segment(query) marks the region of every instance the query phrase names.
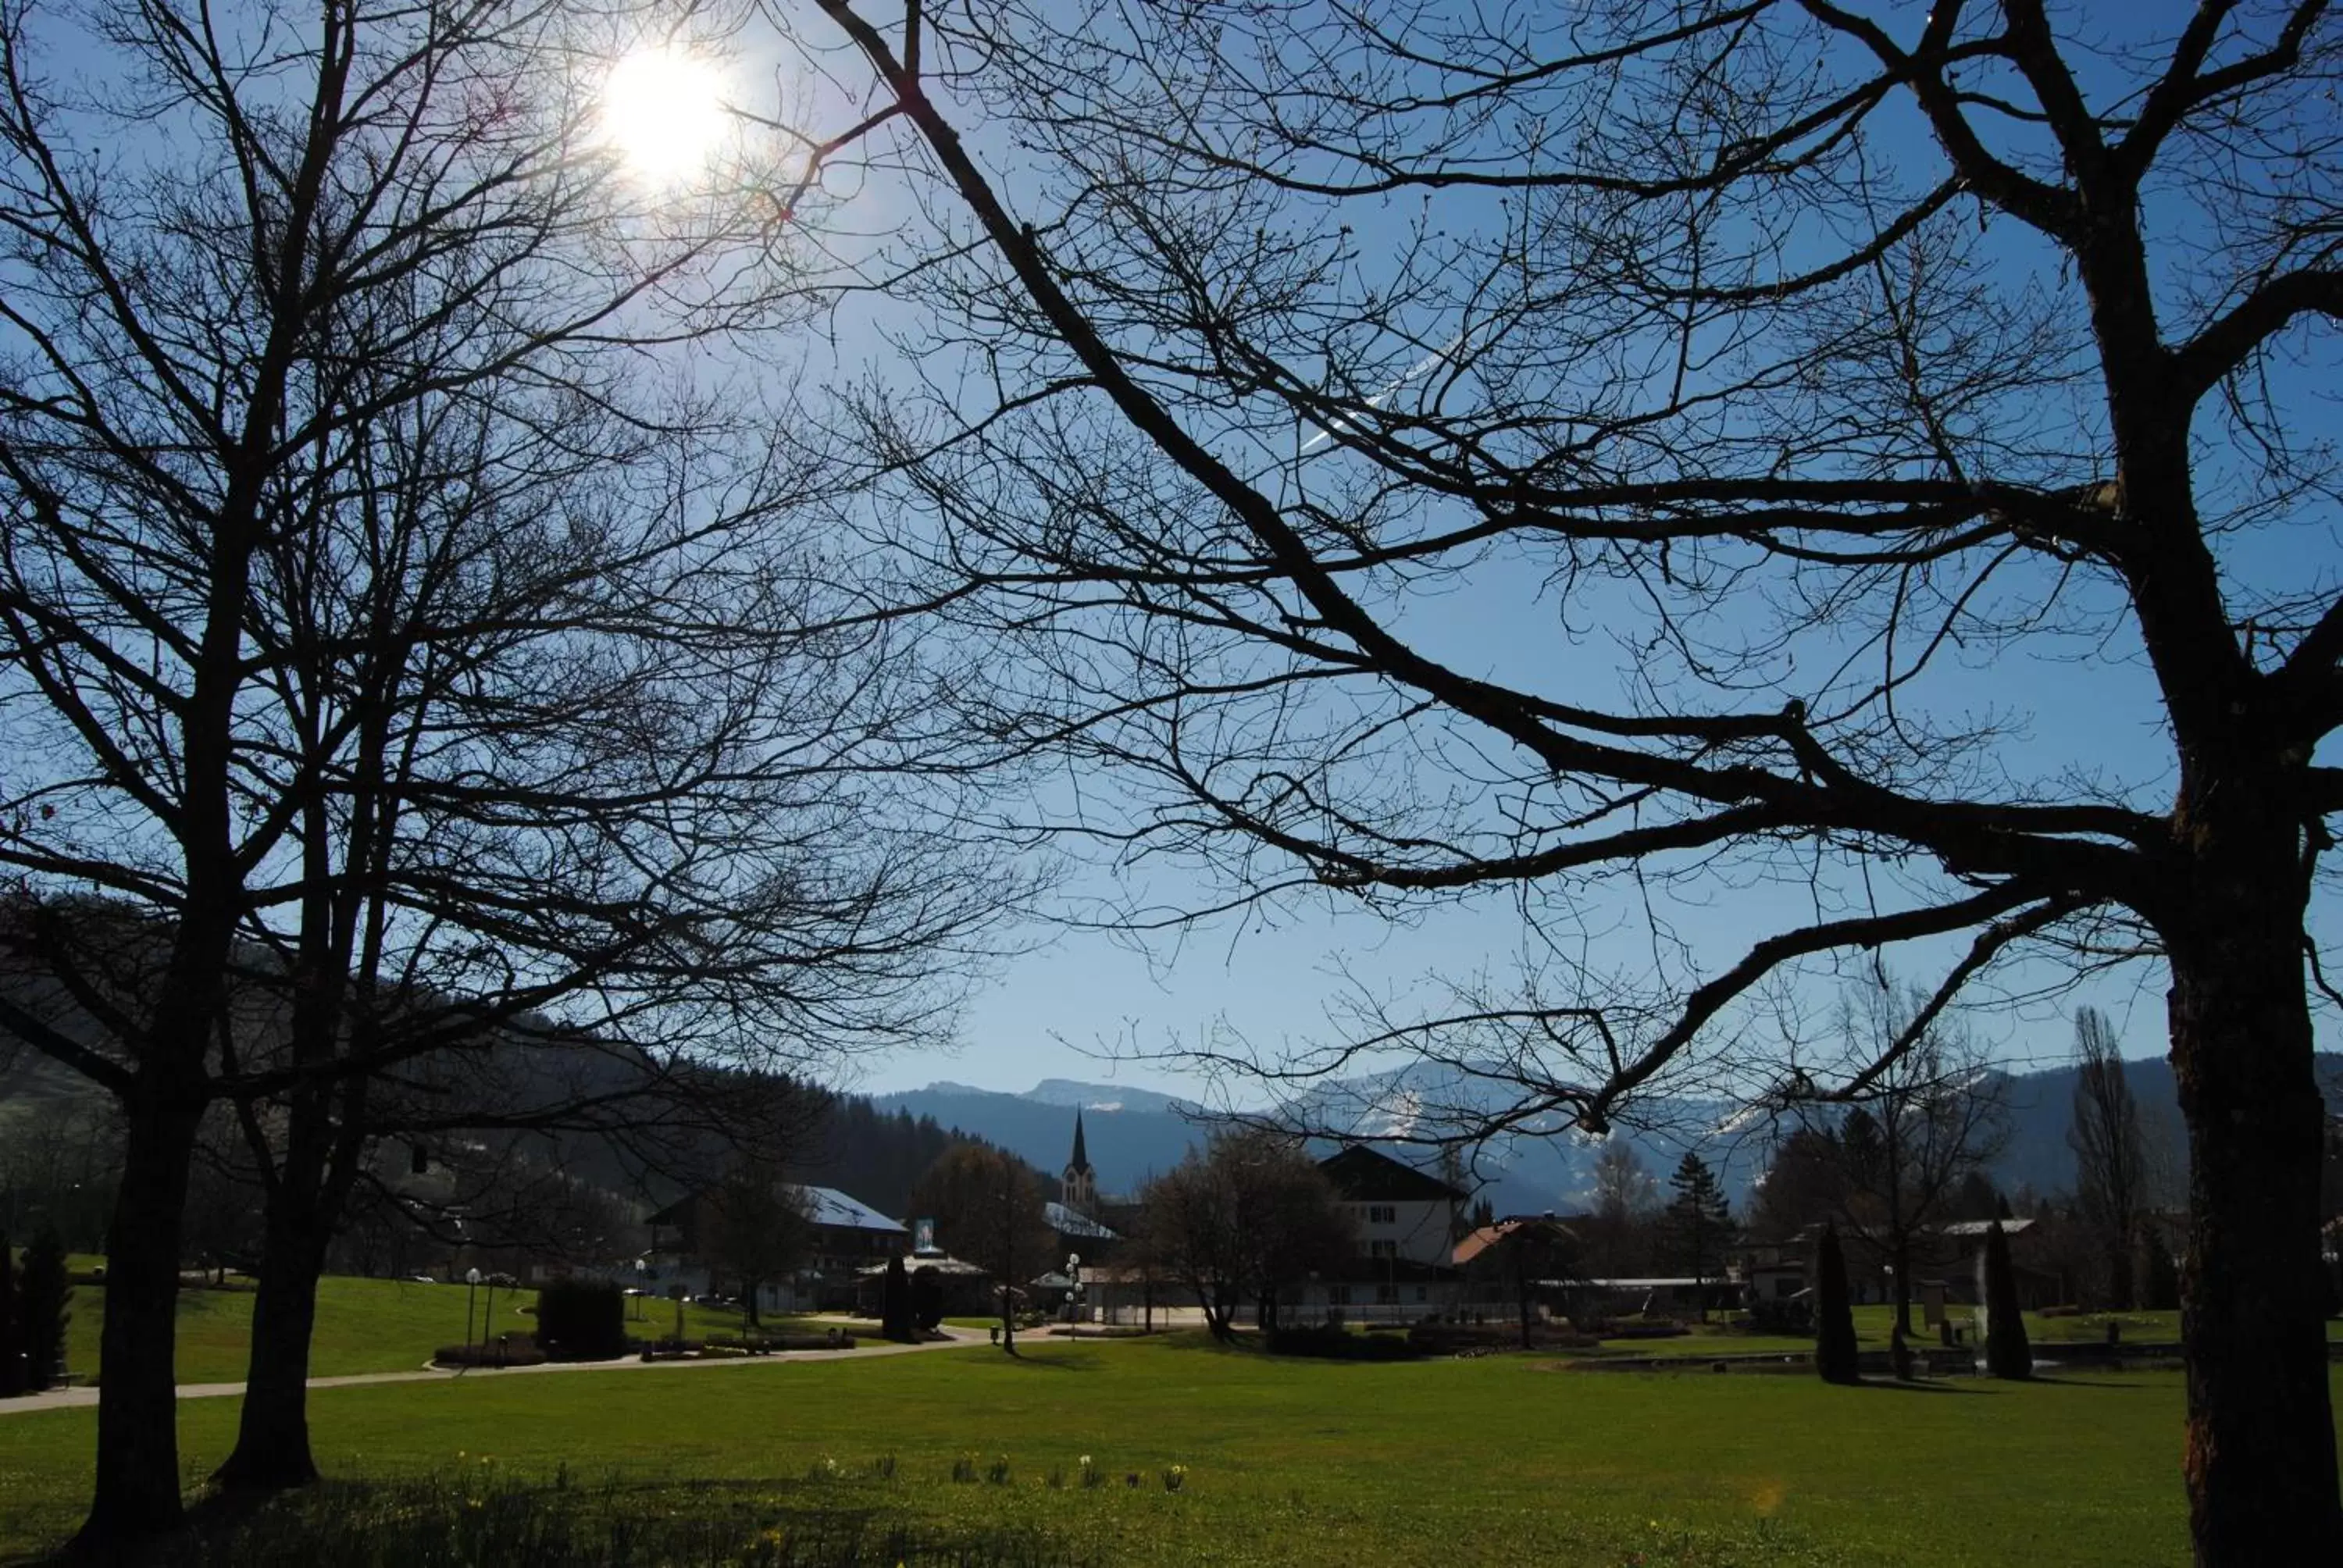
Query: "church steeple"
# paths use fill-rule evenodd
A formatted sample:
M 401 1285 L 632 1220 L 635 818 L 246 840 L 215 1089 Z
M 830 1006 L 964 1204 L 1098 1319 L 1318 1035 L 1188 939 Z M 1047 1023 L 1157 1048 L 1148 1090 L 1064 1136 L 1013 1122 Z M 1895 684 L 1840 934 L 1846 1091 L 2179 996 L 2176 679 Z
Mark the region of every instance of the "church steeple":
M 1097 1202 L 1095 1177 L 1087 1156 L 1082 1116 L 1079 1107 L 1071 1154 L 1061 1178 L 1061 1200 L 1065 1205 L 1093 1218 Z

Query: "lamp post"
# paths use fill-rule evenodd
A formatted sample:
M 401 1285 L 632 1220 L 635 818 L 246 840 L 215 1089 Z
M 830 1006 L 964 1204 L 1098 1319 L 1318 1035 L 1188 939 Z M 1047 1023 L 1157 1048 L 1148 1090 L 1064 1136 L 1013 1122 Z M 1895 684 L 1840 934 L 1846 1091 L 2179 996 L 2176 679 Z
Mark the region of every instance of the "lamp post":
M 468 1355 L 472 1344 L 474 1312 L 477 1298 L 477 1291 L 482 1278 L 479 1271 L 476 1266 L 468 1269 L 466 1277 L 468 1286 L 466 1349 Z

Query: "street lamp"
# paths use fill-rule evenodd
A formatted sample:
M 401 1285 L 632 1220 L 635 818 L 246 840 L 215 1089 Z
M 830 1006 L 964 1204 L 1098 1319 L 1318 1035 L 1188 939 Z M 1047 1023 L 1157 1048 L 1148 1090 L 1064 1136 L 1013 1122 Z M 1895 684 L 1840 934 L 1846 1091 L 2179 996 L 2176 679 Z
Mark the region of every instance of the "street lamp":
M 480 1271 L 475 1266 L 468 1269 L 466 1278 L 468 1285 L 467 1332 L 465 1343 L 468 1355 L 472 1343 L 475 1302 L 477 1299 L 477 1290 L 482 1280 Z

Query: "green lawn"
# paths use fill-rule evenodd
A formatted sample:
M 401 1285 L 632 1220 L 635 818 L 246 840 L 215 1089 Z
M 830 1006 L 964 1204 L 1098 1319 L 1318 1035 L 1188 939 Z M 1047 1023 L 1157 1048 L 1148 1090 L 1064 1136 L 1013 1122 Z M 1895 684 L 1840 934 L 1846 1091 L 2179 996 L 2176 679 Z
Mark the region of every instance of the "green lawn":
M 1141 1342 L 1033 1342 L 1016 1362 L 982 1347 L 871 1361 L 508 1376 L 317 1392 L 312 1404 L 320 1461 L 334 1476 L 401 1476 L 492 1463 L 498 1475 L 623 1477 L 646 1483 L 724 1477 L 745 1484 L 748 1504 L 784 1519 L 826 1458 L 860 1478 L 827 1483 L 853 1509 L 951 1526 L 1031 1531 L 1071 1553 L 1115 1563 L 1433 1563 L 1956 1564 L 2149 1565 L 2185 1559 L 2177 1374 L 2085 1375 L 2025 1386 L 1967 1381 L 1920 1389 L 1827 1387 L 1806 1376 L 1563 1373 L 1551 1357 L 1512 1355 L 1380 1366 L 1276 1360 L 1180 1338 Z M 93 1415 L 74 1412 L 0 1418 L 0 1557 L 52 1545 L 75 1523 L 85 1496 Z M 184 1455 L 190 1483 L 219 1459 L 232 1433 L 236 1402 L 212 1399 L 182 1406 Z M 955 1458 L 1009 1459 L 1007 1484 L 952 1484 Z M 1069 1476 L 1091 1454 L 1111 1483 L 1093 1491 L 1045 1485 L 1052 1468 Z M 1160 1484 L 1172 1464 L 1189 1467 L 1180 1494 Z M 892 1480 L 870 1478 L 872 1461 L 895 1457 Z
M 413 1370 L 427 1363 L 436 1349 L 465 1340 L 468 1286 L 330 1276 L 320 1282 L 317 1317 L 312 1349 L 312 1376 Z M 247 1288 L 224 1290 L 183 1289 L 178 1301 L 177 1376 L 182 1384 L 243 1381 L 246 1372 L 253 1296 Z M 100 1287 L 76 1285 L 71 1307 L 66 1364 L 75 1372 L 97 1372 L 106 1292 Z M 532 1332 L 534 1290 L 488 1292 L 483 1287 L 473 1300 L 472 1333 Z M 685 1304 L 687 1337 L 739 1333 L 743 1324 L 740 1313 Z M 638 1306 L 628 1303 L 629 1332 L 647 1338 L 673 1332 L 674 1303 L 643 1299 L 639 1324 L 633 1321 Z M 768 1323 L 826 1325 L 834 1319 L 784 1319 L 767 1313 Z

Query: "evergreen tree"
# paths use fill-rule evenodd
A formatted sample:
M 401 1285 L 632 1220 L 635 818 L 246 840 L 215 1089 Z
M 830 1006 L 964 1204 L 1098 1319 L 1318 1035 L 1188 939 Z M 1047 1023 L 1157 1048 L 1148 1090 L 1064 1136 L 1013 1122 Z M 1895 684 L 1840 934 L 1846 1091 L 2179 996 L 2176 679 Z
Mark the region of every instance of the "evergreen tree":
M 883 1336 L 892 1341 L 908 1342 L 912 1339 L 910 1282 L 902 1259 L 899 1254 L 889 1259 L 884 1277 L 881 1317 Z
M 71 1318 L 67 1309 L 71 1298 L 65 1250 L 54 1229 L 44 1229 L 24 1254 L 21 1278 L 16 1293 L 20 1342 L 26 1359 L 25 1386 L 29 1392 L 39 1392 L 51 1386 L 63 1372 L 66 1329 Z
M 1997 1220 L 1988 1230 L 1983 1262 L 1985 1273 L 1983 1295 L 1986 1312 L 1986 1371 L 1993 1377 L 2021 1380 L 2031 1377 L 2032 1363 L 2030 1347 L 2022 1318 L 2006 1232 Z
M 17 1325 L 19 1310 L 14 1278 L 14 1254 L 5 1233 L 0 1233 L 0 1399 L 24 1393 L 25 1364 Z
M 1663 1218 L 1672 1251 L 1694 1278 L 1699 1316 L 1706 1322 L 1706 1282 L 1717 1270 L 1730 1230 L 1729 1206 L 1713 1171 L 1695 1153 L 1687 1152 L 1669 1181 L 1674 1195 Z
M 2138 1274 L 2135 1297 L 2137 1307 L 2149 1311 L 2170 1311 L 2178 1307 L 2180 1286 L 2177 1261 L 2160 1232 L 2151 1225 L 2143 1229 L 2138 1261 Z
M 1815 1290 L 1817 1340 L 1815 1356 L 1816 1370 L 1824 1381 L 1845 1385 L 1860 1382 L 1858 1354 L 1843 1250 L 1835 1225 L 1825 1226 L 1817 1257 Z

